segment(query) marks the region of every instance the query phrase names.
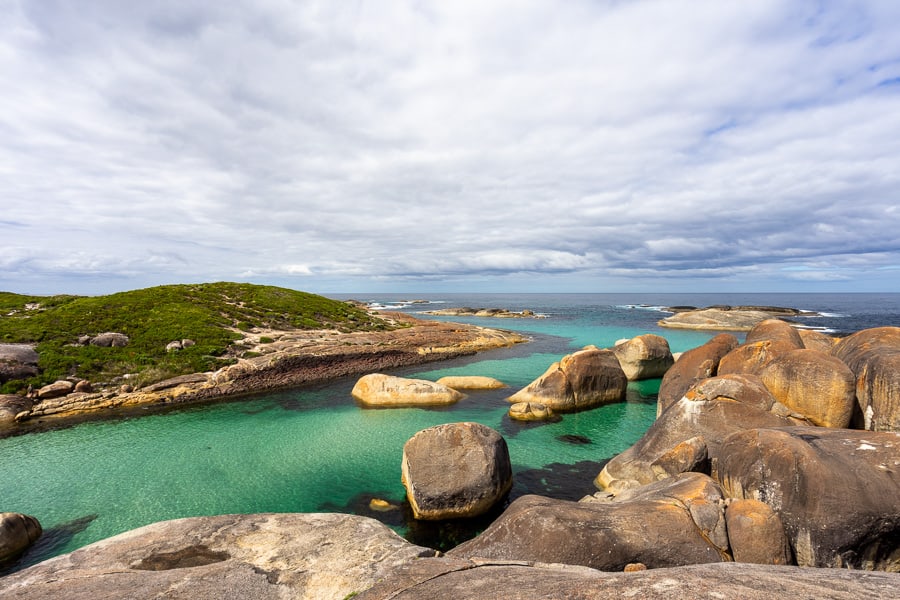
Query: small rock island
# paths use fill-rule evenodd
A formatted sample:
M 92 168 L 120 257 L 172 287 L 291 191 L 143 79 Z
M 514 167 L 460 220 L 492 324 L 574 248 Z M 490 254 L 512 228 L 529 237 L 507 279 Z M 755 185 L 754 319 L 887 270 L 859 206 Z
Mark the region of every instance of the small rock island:
M 767 319 L 803 316 L 820 316 L 816 313 L 793 308 L 767 306 L 738 306 L 717 305 L 704 308 L 682 306 L 670 307 L 664 310 L 675 314 L 658 321 L 661 327 L 687 329 L 729 331 L 748 331 L 761 322 Z
M 427 311 L 423 311 L 423 314 L 438 316 L 451 316 L 507 318 L 547 318 L 547 316 L 527 309 L 518 312 L 503 308 L 481 308 L 460 307 L 456 308 L 450 308 Z

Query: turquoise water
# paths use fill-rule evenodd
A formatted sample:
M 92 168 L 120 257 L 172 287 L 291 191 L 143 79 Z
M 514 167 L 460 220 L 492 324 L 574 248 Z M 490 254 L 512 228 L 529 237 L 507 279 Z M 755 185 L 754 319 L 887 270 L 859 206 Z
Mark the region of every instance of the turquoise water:
M 566 416 L 558 423 L 535 425 L 512 422 L 506 415 L 508 395 L 530 382 L 561 356 L 587 344 L 609 346 L 618 339 L 652 331 L 666 336 L 675 352 L 699 345 L 711 337 L 708 333 L 662 330 L 654 325 L 660 314 L 648 308 L 628 308 L 589 297 L 498 297 L 481 305 L 542 310 L 551 316 L 543 320 L 467 319 L 478 324 L 521 330 L 534 338 L 531 343 L 478 356 L 396 371 L 398 375 L 435 379 L 445 375 L 488 375 L 508 383 L 510 389 L 472 393 L 456 405 L 443 409 L 361 409 L 349 395 L 356 378 L 248 399 L 110 421 L 84 423 L 68 428 L 0 440 L 0 511 L 22 512 L 39 518 L 46 533 L 18 566 L 22 567 L 127 530 L 164 519 L 229 513 L 341 511 L 378 517 L 414 542 L 445 548 L 468 538 L 487 522 L 425 524 L 410 522 L 399 477 L 403 443 L 420 429 L 447 422 L 476 421 L 498 430 L 507 440 L 514 469 L 513 498 L 529 492 L 574 499 L 594 491 L 591 482 L 605 461 L 635 442 L 653 421 L 659 380 L 630 384 L 626 402 Z M 401 507 L 384 513 L 370 511 L 367 503 L 377 496 Z

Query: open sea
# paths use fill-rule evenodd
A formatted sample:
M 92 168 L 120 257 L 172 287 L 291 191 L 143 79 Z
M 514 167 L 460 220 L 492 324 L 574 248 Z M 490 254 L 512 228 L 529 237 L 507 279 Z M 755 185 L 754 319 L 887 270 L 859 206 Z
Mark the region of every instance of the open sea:
M 46 533 L 13 568 L 17 569 L 119 533 L 157 521 L 191 516 L 264 512 L 348 512 L 378 518 L 415 543 L 446 550 L 481 531 L 502 508 L 479 520 L 418 523 L 411 519 L 399 476 L 403 443 L 421 429 L 446 422 L 477 421 L 498 430 L 508 442 L 514 473 L 511 500 L 528 492 L 575 500 L 594 492 L 592 481 L 606 460 L 633 444 L 654 420 L 659 380 L 630 383 L 626 402 L 563 416 L 561 422 L 535 425 L 512 422 L 506 414 L 508 396 L 543 373 L 552 362 L 584 345 L 612 346 L 617 340 L 651 332 L 666 337 L 674 353 L 702 344 L 716 333 L 665 329 L 657 325 L 665 306 L 760 305 L 793 307 L 818 312 L 821 316 L 797 319 L 800 325 L 842 336 L 869 327 L 900 326 L 900 294 L 548 294 L 332 295 L 407 312 L 462 306 L 536 311 L 547 319 L 443 318 L 523 332 L 532 342 L 465 358 L 392 371 L 397 375 L 435 380 L 446 375 L 487 375 L 506 382 L 508 390 L 474 392 L 454 406 L 437 409 L 362 409 L 349 395 L 356 378 L 236 400 L 113 420 L 88 422 L 61 429 L 0 440 L 0 511 L 22 512 L 37 517 Z M 381 513 L 368 507 L 373 497 L 390 501 L 396 508 Z

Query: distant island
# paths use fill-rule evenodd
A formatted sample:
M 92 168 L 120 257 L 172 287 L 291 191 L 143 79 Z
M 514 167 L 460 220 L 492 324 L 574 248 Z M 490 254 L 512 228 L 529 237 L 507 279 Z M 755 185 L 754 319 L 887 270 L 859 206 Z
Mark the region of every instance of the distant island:
M 679 306 L 669 307 L 663 310 L 676 313 L 659 321 L 658 324 L 663 327 L 685 329 L 731 331 L 748 331 L 760 322 L 767 319 L 774 318 L 782 318 L 794 316 L 821 316 L 817 313 L 793 308 L 766 306 L 742 306 L 714 305 L 703 308 L 698 308 L 691 306 Z
M 508 318 L 547 318 L 547 316 L 528 309 L 520 311 L 513 311 L 503 308 L 481 308 L 460 307 L 456 308 L 450 308 L 427 311 L 421 313 L 436 316 L 454 316 L 477 317 Z

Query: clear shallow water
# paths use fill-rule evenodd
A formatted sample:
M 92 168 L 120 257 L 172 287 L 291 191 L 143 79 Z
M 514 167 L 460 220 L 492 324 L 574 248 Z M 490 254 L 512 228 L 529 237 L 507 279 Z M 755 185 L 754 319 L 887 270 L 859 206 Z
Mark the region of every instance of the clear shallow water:
M 829 297 L 814 295 L 794 298 L 701 296 L 691 298 L 603 295 L 447 296 L 433 297 L 450 305 L 532 309 L 549 315 L 549 319 L 464 319 L 479 324 L 523 331 L 534 337 L 532 343 L 462 359 L 394 371 L 399 375 L 436 379 L 445 375 L 488 375 L 510 384 L 507 390 L 474 392 L 455 406 L 444 409 L 361 409 L 349 395 L 355 378 L 233 402 L 201 406 L 137 418 L 85 423 L 66 429 L 0 440 L 0 510 L 34 514 L 47 532 L 20 567 L 142 525 L 170 518 L 231 513 L 336 511 L 363 514 L 381 519 L 415 542 L 440 547 L 452 546 L 487 524 L 491 516 L 474 523 L 412 524 L 403 508 L 380 514 L 367 508 L 373 496 L 402 505 L 404 494 L 399 472 L 403 444 L 414 433 L 429 426 L 456 421 L 477 421 L 500 431 L 507 440 L 516 478 L 511 498 L 530 492 L 575 499 L 593 491 L 591 481 L 607 459 L 633 444 L 653 421 L 658 380 L 631 384 L 627 402 L 565 416 L 561 422 L 534 426 L 509 421 L 505 397 L 542 373 L 552 361 L 584 345 L 610 346 L 618 339 L 649 332 L 665 335 L 675 352 L 704 343 L 713 334 L 661 329 L 655 323 L 663 315 L 652 305 L 769 304 L 824 310 L 840 316 L 818 318 L 817 322 L 837 330 L 900 324 L 900 297 Z M 404 297 L 356 297 L 385 302 Z M 650 307 L 626 308 L 639 303 Z M 415 305 L 404 310 L 429 308 Z

